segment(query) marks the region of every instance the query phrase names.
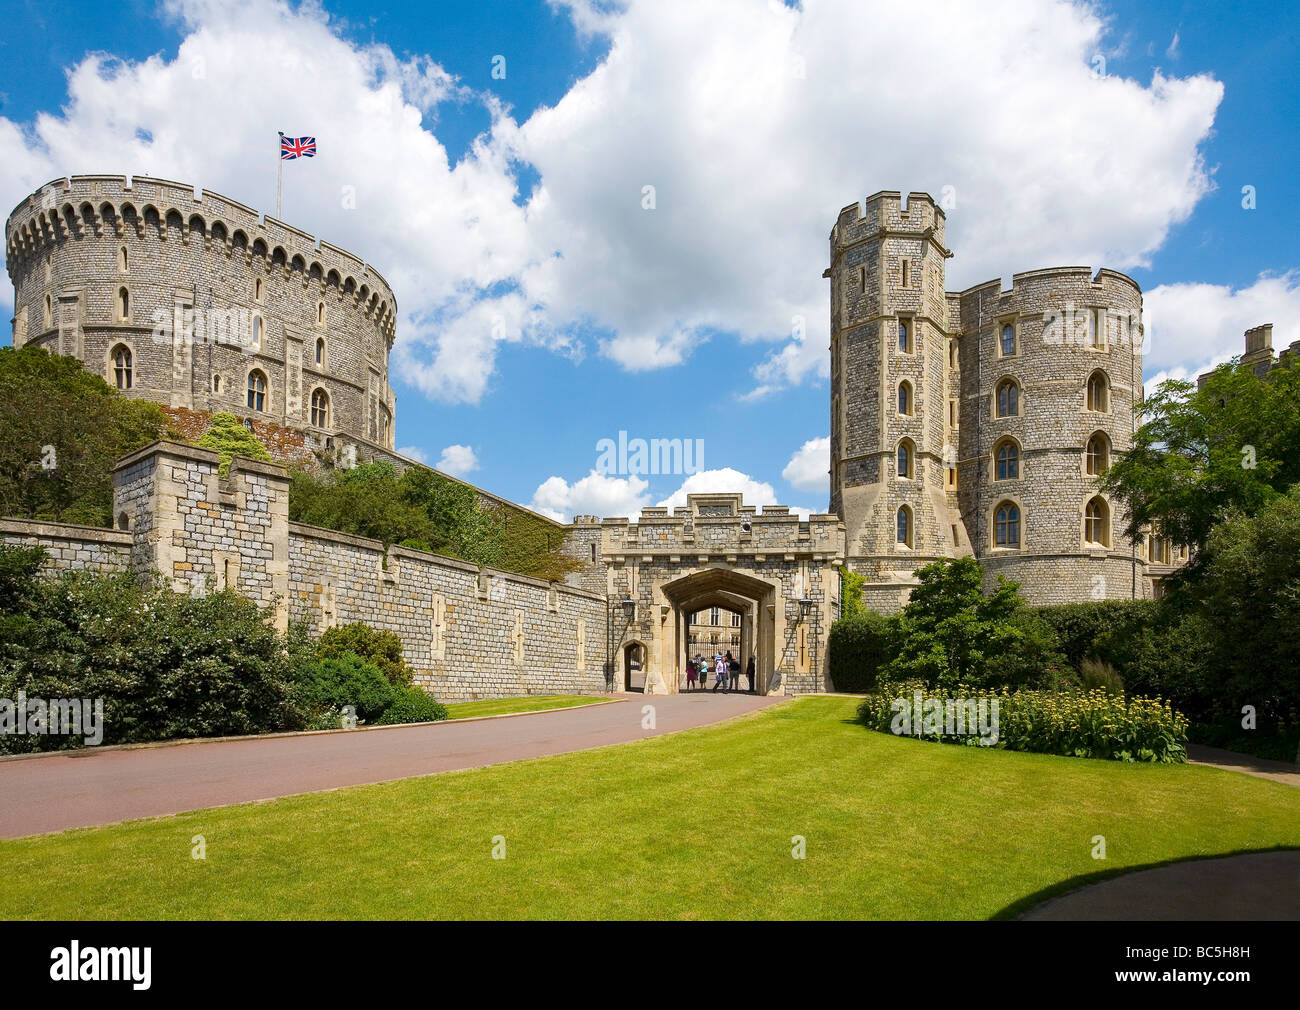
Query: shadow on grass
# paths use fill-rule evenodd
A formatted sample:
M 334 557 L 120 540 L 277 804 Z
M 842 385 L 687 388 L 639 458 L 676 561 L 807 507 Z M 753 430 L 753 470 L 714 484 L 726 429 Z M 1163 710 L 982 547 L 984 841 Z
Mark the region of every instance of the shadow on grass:
M 1049 900 L 1112 879 L 1176 864 L 1224 859 L 1237 856 L 1279 852 L 1300 851 L 1300 846 L 1275 846 L 1262 849 L 1241 849 L 1220 853 L 1174 858 L 1162 861 L 1119 868 L 1078 875 L 1056 883 L 1017 900 L 990 916 L 990 921 L 1002 921 L 1014 919 Z

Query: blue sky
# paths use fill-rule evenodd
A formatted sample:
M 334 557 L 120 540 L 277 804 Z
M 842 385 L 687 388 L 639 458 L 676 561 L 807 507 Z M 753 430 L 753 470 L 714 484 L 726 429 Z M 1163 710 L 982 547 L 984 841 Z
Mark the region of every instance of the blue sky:
M 949 289 L 1039 267 L 1079 263 L 1123 269 L 1144 287 L 1151 341 L 1146 378 L 1191 374 L 1240 350 L 1242 329 L 1273 321 L 1276 347 L 1300 339 L 1295 165 L 1300 164 L 1297 13 L 1286 5 L 1147 3 L 966 5 L 927 0 L 876 9 L 830 0 L 788 5 L 732 0 L 687 4 L 546 3 L 249 5 L 201 0 L 105 4 L 8 3 L 0 49 L 0 196 L 11 206 L 49 177 L 91 171 L 181 178 L 273 212 L 275 130 L 318 136 L 321 156 L 287 171 L 284 218 L 375 263 L 396 289 L 401 318 L 391 377 L 398 396 L 398 443 L 437 463 L 445 450 L 468 481 L 556 514 L 622 512 L 693 491 L 737 485 L 753 496 L 818 511 L 826 506 L 824 440 L 827 430 L 825 239 L 839 207 L 881 189 L 957 191 L 949 222 Z M 704 439 L 703 475 L 592 477 L 598 439 L 630 437 Z M 339 210 L 338 185 L 357 187 L 359 211 Z M 1254 186 L 1256 210 L 1242 209 L 1242 186 Z M 655 186 L 656 209 L 643 209 L 643 186 Z

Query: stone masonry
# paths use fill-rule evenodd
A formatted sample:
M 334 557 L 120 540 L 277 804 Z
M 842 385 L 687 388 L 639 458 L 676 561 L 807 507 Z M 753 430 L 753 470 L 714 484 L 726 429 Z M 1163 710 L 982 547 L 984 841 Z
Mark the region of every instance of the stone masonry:
M 847 565 L 867 577 L 865 600 L 872 608 L 891 612 L 907 601 L 916 569 L 936 559 L 975 555 L 981 562 L 990 588 L 1001 575 L 1020 583 L 1023 594 L 1034 604 L 1152 596 L 1171 565 L 1155 563 L 1145 535 L 1137 544 L 1122 536 L 1126 516 L 1097 487 L 1112 455 L 1129 447 L 1142 397 L 1141 293 L 1135 281 L 1113 270 L 1065 267 L 1016 274 L 1008 291 L 996 280 L 958 292 L 945 291 L 945 212 L 926 193 L 880 192 L 841 211 L 831 235 L 831 265 L 823 274 L 831 281 L 831 511 L 845 520 Z

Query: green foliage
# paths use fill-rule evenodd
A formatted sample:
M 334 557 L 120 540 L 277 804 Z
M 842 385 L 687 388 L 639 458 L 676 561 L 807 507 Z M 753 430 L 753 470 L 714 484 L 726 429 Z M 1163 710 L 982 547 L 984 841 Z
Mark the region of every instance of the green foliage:
M 983 576 L 979 563 L 970 557 L 953 560 L 939 560 L 916 571 L 919 582 L 906 605 L 892 622 L 889 649 L 892 655 L 880 672 L 887 681 L 919 680 L 931 687 L 948 687 L 958 683 L 989 684 L 998 681 L 997 662 L 1021 646 L 1025 637 L 1025 627 L 1010 619 L 1023 605 L 1016 584 L 1001 580 L 992 594 L 985 596 L 981 591 Z
M 1234 514 L 1213 530 L 1204 549 L 1201 573 L 1188 590 L 1208 637 L 1210 665 L 1216 675 L 1203 715 L 1208 722 L 1240 717 L 1242 706 L 1253 705 L 1259 716 L 1275 724 L 1300 707 L 1300 488 L 1298 484 L 1285 495 L 1273 498 L 1253 516 Z
M 1109 694 L 1119 695 L 1124 693 L 1124 682 L 1112 664 L 1091 658 L 1085 658 L 1081 664 L 1079 674 L 1083 686 L 1087 691 L 1099 690 Z
M 112 524 L 112 467 L 118 458 L 170 434 L 168 418 L 156 404 L 121 396 L 100 377 L 84 370 L 79 360 L 30 347 L 0 349 L 0 514 L 104 526 Z
M 0 614 L 0 697 L 13 698 L 20 688 L 33 698 L 103 698 L 106 743 L 257 733 L 296 726 L 298 718 L 291 701 L 290 669 L 283 641 L 253 602 L 228 591 L 197 597 L 179 595 L 161 586 L 142 587 L 130 576 L 78 572 L 35 581 L 28 587 L 27 620 L 21 628 L 9 620 L 14 613 Z M 21 751 L 81 745 L 80 738 L 45 736 L 0 737 L 0 748 Z
M 382 461 L 323 474 L 300 471 L 291 475 L 289 517 L 293 520 L 440 554 L 540 578 L 559 580 L 577 565 L 561 551 L 566 532 L 523 510 L 488 504 L 471 487 L 448 479 L 427 468 L 411 467 L 400 475 L 389 461 Z
M 1050 626 L 1068 663 L 1078 668 L 1087 656 L 1099 656 L 1099 643 L 1107 642 L 1103 658 L 1122 667 L 1126 661 L 1126 643 L 1156 620 L 1158 603 L 1147 600 L 1104 600 L 1034 608 L 1033 612 L 1037 618 Z
M 849 693 L 859 693 L 873 690 L 877 683 L 879 668 L 887 656 L 888 620 L 881 614 L 863 609 L 857 616 L 840 618 L 832 624 L 828 639 L 828 669 L 834 690 Z
M 379 668 L 391 684 L 407 687 L 413 682 L 414 671 L 402 660 L 402 645 L 400 637 L 394 632 L 377 630 L 362 621 L 327 629 L 321 637 L 317 646 L 317 655 L 322 659 L 338 658 L 346 654 L 352 654 Z
M 1233 512 L 1251 514 L 1300 480 L 1300 369 L 1289 363 L 1260 379 L 1249 367 L 1231 364 L 1216 369 L 1199 389 L 1191 382 L 1166 379 L 1142 405 L 1143 423 L 1133 437 L 1132 448 L 1118 456 L 1103 481 L 1103 488 L 1124 502 L 1131 518 L 1126 534 L 1135 538 L 1145 526 L 1155 521 L 1174 542 L 1198 548 L 1206 543 L 1214 526 Z
M 841 578 L 841 618 L 851 620 L 856 618 L 867 612 L 863 602 L 863 587 L 866 581 L 866 577 L 844 566 L 839 566 L 839 570 Z
M 201 447 L 216 451 L 219 456 L 219 473 L 223 476 L 227 475 L 233 457 L 237 455 L 263 461 L 271 461 L 272 457 L 263 444 L 233 415 L 227 412 L 218 412 L 211 416 L 209 425 L 197 444 Z
M 295 671 L 295 699 L 309 726 L 318 729 L 341 728 L 345 712 L 349 709 L 361 724 L 394 724 L 440 720 L 448 717 L 447 709 L 421 689 L 390 680 L 376 664 L 353 653 L 345 651 L 336 655 L 314 659 L 299 666 Z
M 338 656 L 318 659 L 295 669 L 295 701 L 306 714 L 307 724 L 315 728 L 340 728 L 340 716 L 349 706 L 360 722 L 367 723 L 375 721 L 392 705 L 398 690 L 377 666 L 352 653 L 344 653 Z
M 437 701 L 428 693 L 417 687 L 408 687 L 398 692 L 393 702 L 380 718 L 379 722 L 386 725 L 438 721 L 446 720 L 449 716 L 448 708 Z
M 981 694 L 978 688 L 955 686 L 950 690 L 931 691 L 917 681 L 894 684 L 887 690 L 869 695 L 858 707 L 858 720 L 871 729 L 901 734 L 906 730 L 922 739 L 980 746 L 980 735 L 949 733 L 943 703 L 955 699 L 986 700 L 989 722 L 993 724 L 992 703 L 997 702 L 995 747 L 1002 749 L 1088 758 L 1161 763 L 1185 762 L 1188 721 L 1163 700 L 1139 697 L 1126 700 L 1123 694 L 1100 689 L 1088 691 L 999 690 L 996 694 Z M 917 723 L 913 707 L 912 725 L 904 727 L 898 701 L 913 701 L 916 692 L 922 693 L 922 719 Z M 937 701 L 936 717 L 926 718 L 930 700 Z

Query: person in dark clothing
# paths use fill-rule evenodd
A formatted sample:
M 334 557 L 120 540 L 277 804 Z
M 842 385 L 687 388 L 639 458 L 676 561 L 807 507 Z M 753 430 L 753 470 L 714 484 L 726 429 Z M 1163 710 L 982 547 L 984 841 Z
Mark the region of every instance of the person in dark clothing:
M 754 693 L 755 689 L 756 663 L 755 658 L 752 654 L 747 662 L 746 675 L 748 682 L 748 689 L 749 693 Z

